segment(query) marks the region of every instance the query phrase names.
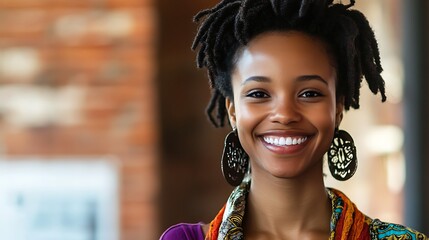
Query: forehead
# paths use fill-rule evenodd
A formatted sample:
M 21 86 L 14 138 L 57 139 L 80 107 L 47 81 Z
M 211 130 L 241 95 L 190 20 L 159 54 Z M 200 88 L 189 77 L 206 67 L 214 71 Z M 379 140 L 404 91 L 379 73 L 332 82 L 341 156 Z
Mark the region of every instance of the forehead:
M 320 39 L 298 31 L 289 31 L 285 32 L 267 32 L 259 35 L 254 38 L 244 47 L 238 52 L 236 59 L 235 69 L 250 67 L 250 69 L 254 69 L 258 65 L 258 69 L 274 65 L 278 65 L 283 69 L 296 69 L 296 68 L 307 71 L 318 71 L 326 69 L 332 70 L 335 64 L 326 44 Z

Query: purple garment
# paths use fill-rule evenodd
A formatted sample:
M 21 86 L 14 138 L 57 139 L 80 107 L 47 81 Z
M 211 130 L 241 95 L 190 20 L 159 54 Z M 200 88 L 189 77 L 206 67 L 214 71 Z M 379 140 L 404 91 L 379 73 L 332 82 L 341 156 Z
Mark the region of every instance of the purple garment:
M 201 223 L 193 224 L 182 223 L 173 226 L 169 228 L 164 232 L 160 238 L 160 240 L 204 240 L 205 238 Z

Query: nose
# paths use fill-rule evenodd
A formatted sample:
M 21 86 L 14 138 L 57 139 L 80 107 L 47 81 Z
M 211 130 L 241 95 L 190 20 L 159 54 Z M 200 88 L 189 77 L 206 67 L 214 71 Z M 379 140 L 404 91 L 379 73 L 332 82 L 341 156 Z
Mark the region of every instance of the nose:
M 295 122 L 299 122 L 302 118 L 302 116 L 299 110 L 299 107 L 296 102 L 292 99 L 286 98 L 281 98 L 283 99 L 278 99 L 278 101 L 274 101 L 271 113 L 270 120 L 273 122 L 279 123 L 285 125 L 287 125 Z

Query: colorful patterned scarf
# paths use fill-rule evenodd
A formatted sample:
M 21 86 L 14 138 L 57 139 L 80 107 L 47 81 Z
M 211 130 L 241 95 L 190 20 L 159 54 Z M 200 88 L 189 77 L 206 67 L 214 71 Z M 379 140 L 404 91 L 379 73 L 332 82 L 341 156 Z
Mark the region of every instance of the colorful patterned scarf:
M 373 220 L 366 216 L 357 209 L 354 203 L 349 200 L 346 195 L 339 191 L 334 189 L 326 188 L 327 192 L 332 204 L 332 215 L 330 225 L 330 235 L 329 240 L 347 240 L 351 239 L 356 240 L 395 239 L 429 239 L 423 234 L 400 225 L 382 222 L 378 220 Z M 246 199 L 249 191 L 250 183 L 250 178 L 246 178 L 241 185 L 234 189 L 227 202 L 219 212 L 213 221 L 211 222 L 209 232 L 207 233 L 206 240 L 244 240 L 243 226 L 242 226 L 245 210 Z

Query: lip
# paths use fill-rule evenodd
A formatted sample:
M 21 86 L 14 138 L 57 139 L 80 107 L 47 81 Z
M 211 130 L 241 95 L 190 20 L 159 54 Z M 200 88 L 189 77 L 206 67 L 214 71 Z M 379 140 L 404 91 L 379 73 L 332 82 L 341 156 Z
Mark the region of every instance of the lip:
M 261 142 L 267 149 L 276 154 L 283 155 L 287 155 L 296 154 L 300 152 L 308 143 L 312 136 L 307 133 L 295 131 L 270 131 L 258 136 Z M 272 141 L 275 140 L 275 143 Z

